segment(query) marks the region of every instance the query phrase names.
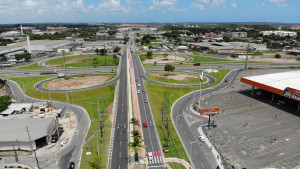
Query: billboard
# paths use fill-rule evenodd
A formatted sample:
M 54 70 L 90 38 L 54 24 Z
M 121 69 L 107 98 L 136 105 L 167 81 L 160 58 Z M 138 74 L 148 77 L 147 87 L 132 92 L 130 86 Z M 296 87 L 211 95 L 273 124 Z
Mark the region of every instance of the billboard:
M 300 102 L 300 91 L 297 90 L 292 88 L 286 87 L 282 94 L 282 96 L 295 100 Z
M 200 109 L 200 115 L 212 115 L 219 114 L 220 110 L 220 108 L 219 107 L 215 107 L 213 108 L 208 108 Z

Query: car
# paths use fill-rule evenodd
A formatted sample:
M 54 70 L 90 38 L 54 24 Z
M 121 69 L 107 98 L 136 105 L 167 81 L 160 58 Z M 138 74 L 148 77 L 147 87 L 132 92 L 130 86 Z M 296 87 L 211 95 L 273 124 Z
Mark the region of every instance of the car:
M 147 122 L 144 122 L 143 125 L 143 127 L 147 127 L 148 126 Z
M 75 162 L 70 162 L 69 165 L 69 169 L 75 169 Z
M 138 87 L 140 87 L 140 83 L 138 83 Z
M 29 74 L 31 73 L 27 71 L 25 72 L 23 73 L 25 74 Z
M 146 98 L 144 101 L 146 104 L 148 102 Z
M 148 160 L 152 161 L 153 160 L 153 156 L 152 152 L 148 152 Z
M 226 78 L 224 81 L 225 82 L 227 82 Z
M 204 136 L 201 136 L 200 134 L 199 139 L 201 142 L 205 142 L 205 140 Z
M 137 90 L 137 93 L 140 94 L 141 93 L 140 90 Z

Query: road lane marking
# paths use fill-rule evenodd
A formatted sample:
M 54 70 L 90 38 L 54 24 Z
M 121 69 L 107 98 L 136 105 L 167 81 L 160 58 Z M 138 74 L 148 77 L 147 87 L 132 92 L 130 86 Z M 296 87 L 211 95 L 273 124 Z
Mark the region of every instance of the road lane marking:
M 204 169 L 204 166 L 202 162 L 201 163 L 201 164 L 203 167 Z

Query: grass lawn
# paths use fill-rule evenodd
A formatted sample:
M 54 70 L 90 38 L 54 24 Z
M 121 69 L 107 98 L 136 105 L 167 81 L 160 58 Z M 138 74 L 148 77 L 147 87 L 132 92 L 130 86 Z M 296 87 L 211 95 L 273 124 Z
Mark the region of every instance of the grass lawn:
M 14 69 L 39 69 L 42 67 L 39 67 L 37 63 L 33 64 L 27 66 L 16 68 Z
M 186 81 L 176 80 L 164 78 L 159 77 L 155 77 L 148 73 L 147 76 L 149 79 L 160 82 L 166 83 L 181 84 L 198 84 L 200 83 L 200 79 L 199 79 L 200 77 L 196 75 L 194 75 L 196 78 L 190 81 Z M 178 74 L 181 74 L 179 73 L 172 73 L 170 74 L 169 75 L 170 76 L 174 76 Z M 202 82 L 206 82 L 207 80 L 204 76 L 204 81 Z M 168 76 L 168 74 L 169 73 L 165 73 L 166 76 Z M 192 73 L 191 75 L 193 75 Z
M 188 157 L 177 133 L 173 125 L 173 123 L 169 123 L 170 139 L 169 143 L 167 140 L 167 131 L 162 128 L 162 123 L 161 114 L 160 110 L 164 107 L 164 94 L 166 97 L 166 112 L 165 117 L 168 117 L 169 120 L 171 120 L 170 109 L 170 96 L 171 94 L 171 105 L 179 98 L 182 96 L 195 90 L 199 90 L 199 87 L 175 87 L 163 86 L 145 82 L 151 107 L 156 126 L 159 136 L 162 145 L 168 143 L 170 152 L 164 153 L 165 157 L 175 157 L 183 159 L 189 162 Z M 214 85 L 218 84 L 230 70 L 221 70 L 217 73 L 210 73 L 210 75 L 214 76 L 217 80 Z M 209 87 L 212 85 L 201 87 L 204 89 Z
M 66 57 L 65 59 L 66 61 L 66 67 L 83 67 L 102 66 L 115 66 L 119 64 L 119 59 L 117 56 L 117 60 L 115 63 L 112 55 L 106 55 L 106 60 L 107 64 L 105 64 L 105 56 L 97 55 L 77 55 L 79 56 Z M 55 65 L 55 67 L 63 67 L 63 58 L 57 58 L 59 59 L 54 59 L 47 62 L 46 61 L 46 65 Z M 73 63 L 67 63 L 68 62 L 75 62 Z
M 167 164 L 173 169 L 186 169 L 185 166 L 184 166 L 179 163 L 173 162 L 168 162 Z
M 197 56 L 193 55 L 189 55 L 187 56 L 191 57 L 195 59 L 191 62 L 193 63 L 204 62 L 218 62 L 231 61 L 226 59 L 213 58 L 209 57 Z
M 78 105 L 84 107 L 87 111 L 92 120 L 92 123 L 88 132 L 86 140 L 91 137 L 99 128 L 99 123 L 97 122 L 103 118 L 99 118 L 97 111 L 98 107 L 97 103 L 99 99 L 100 105 L 100 111 L 108 107 L 108 105 L 112 104 L 114 98 L 115 82 L 114 84 L 87 90 L 69 92 L 69 98 L 70 102 Z M 42 77 L 20 78 L 10 78 L 15 81 L 20 85 L 23 90 L 25 89 L 25 93 L 29 96 L 40 99 L 50 100 L 49 96 L 49 92 L 41 91 L 34 89 L 33 85 L 39 81 L 46 79 L 51 77 Z M 111 126 L 111 122 L 108 118 L 108 114 L 105 117 L 105 125 L 104 142 L 99 144 L 100 154 L 105 155 L 103 161 L 105 168 L 107 167 L 107 163 L 108 157 L 110 134 Z M 88 162 L 91 156 L 87 156 L 84 152 L 90 151 L 94 154 L 97 150 L 95 137 L 86 142 L 84 146 L 82 157 L 82 163 L 81 168 L 88 169 Z M 51 92 L 51 99 L 57 101 L 66 102 L 66 94 L 63 92 Z M 103 97 L 103 96 L 105 96 L 105 102 Z M 24 88 L 22 87 L 24 83 Z

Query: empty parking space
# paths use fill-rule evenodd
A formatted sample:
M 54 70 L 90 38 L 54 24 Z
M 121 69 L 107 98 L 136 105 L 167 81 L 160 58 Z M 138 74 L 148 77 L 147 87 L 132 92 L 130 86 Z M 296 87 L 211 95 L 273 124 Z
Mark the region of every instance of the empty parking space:
M 262 168 L 267 167 L 284 168 L 294 168 L 300 165 L 300 159 L 299 155 L 300 151 L 300 127 L 300 119 L 299 114 L 296 113 L 297 107 L 293 104 L 286 103 L 284 104 L 277 104 L 278 102 L 271 102 L 271 94 L 262 90 L 257 89 L 255 93 L 259 92 L 261 95 L 251 95 L 251 91 L 230 92 L 228 93 L 218 94 L 205 98 L 205 107 L 220 107 L 222 113 L 211 118 L 217 124 L 217 128 L 213 128 L 208 131 L 208 133 L 216 143 L 217 147 L 221 149 L 224 157 L 228 160 L 230 164 L 236 168 Z

